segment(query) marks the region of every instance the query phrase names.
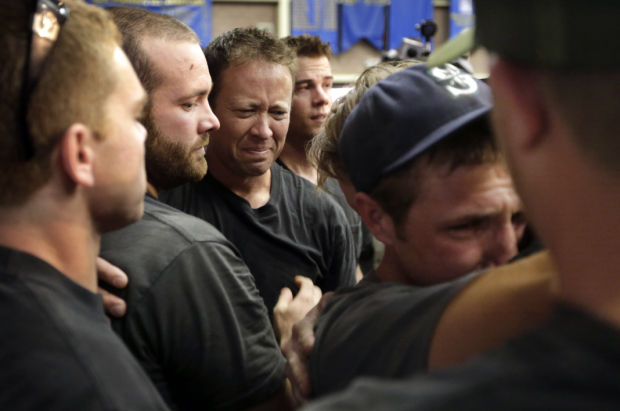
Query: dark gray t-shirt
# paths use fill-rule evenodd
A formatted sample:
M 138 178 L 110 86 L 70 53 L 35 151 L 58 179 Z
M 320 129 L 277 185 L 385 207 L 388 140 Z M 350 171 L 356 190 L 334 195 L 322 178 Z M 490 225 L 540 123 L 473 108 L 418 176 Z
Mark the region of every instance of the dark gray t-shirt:
M 353 285 L 355 280 L 356 256 L 351 232 L 341 207 L 328 195 L 319 195 L 313 184 L 274 163 L 271 168 L 271 192 L 268 204 L 253 210 L 248 202 L 235 194 L 209 174 L 200 182 L 184 185 L 161 195 L 162 200 L 173 206 L 207 221 L 218 229 L 237 247 L 256 280 L 256 284 L 270 313 L 275 305 L 282 287 L 288 287 L 297 292 L 293 277 L 300 275 L 308 277 L 324 291 L 330 291 L 342 286 Z
M 145 373 L 111 328 L 103 310 L 101 295 L 93 293 L 74 282 L 47 263 L 29 254 L 0 246 L 0 410 L 90 410 L 138 410 L 148 411 L 168 409 Z
M 343 210 L 349 224 L 355 248 L 355 254 L 357 258 L 357 262 L 365 275 L 374 269 L 375 249 L 375 244 L 373 241 L 371 233 L 363 223 L 360 216 L 348 203 L 346 197 L 342 191 L 336 179 L 332 178 L 326 178 L 323 190 L 317 190 L 318 193 L 325 191 L 330 194 L 333 198 Z M 280 158 L 276 162 L 285 169 L 290 171 L 286 164 Z
M 147 196 L 145 200 L 145 214 L 140 222 L 103 236 L 101 256 L 128 273 L 130 280 L 127 290 L 113 290 L 127 300 L 128 311 L 125 317 L 113 321 L 114 329 L 120 334 L 168 402 L 179 409 L 239 409 L 262 401 L 274 394 L 284 383 L 284 359 L 275 340 L 267 312 L 257 290 L 252 276 L 233 245 L 208 223 L 179 211 Z
M 321 410 L 520 410 L 620 410 L 620 392 L 617 385 L 620 380 L 620 330 L 613 326 L 571 306 L 560 304 L 553 319 L 542 327 L 510 341 L 504 346 L 458 367 L 405 380 L 359 379 L 345 391 L 319 400 L 306 407 L 306 411 Z
M 356 286 L 336 292 L 328 301 L 315 326 L 315 344 L 308 363 L 310 378 L 315 395 L 320 396 L 342 389 L 357 377 L 370 376 L 397 378 L 408 376 L 427 369 L 429 349 L 437 325 L 446 307 L 458 292 L 480 273 L 473 273 L 446 283 L 422 287 L 392 283 L 380 282 L 375 274 L 371 272 Z

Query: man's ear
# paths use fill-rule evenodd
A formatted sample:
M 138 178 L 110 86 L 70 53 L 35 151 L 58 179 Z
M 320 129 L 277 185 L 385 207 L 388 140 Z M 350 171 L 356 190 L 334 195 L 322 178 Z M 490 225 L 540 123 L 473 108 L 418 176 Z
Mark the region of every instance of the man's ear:
M 91 129 L 83 124 L 73 123 L 65 132 L 62 138 L 60 146 L 60 160 L 67 177 L 76 185 L 91 187 L 95 184 L 94 169 L 94 151 L 93 146 L 95 142 L 95 136 Z
M 383 243 L 390 246 L 393 242 L 395 237 L 395 230 L 392 218 L 388 215 L 376 201 L 367 194 L 362 192 L 356 192 L 354 199 L 354 203 L 355 209 L 361 217 L 363 222 L 376 238 Z
M 540 89 L 540 84 L 536 72 L 510 63 L 500 58 L 492 66 L 489 80 L 495 99 L 494 115 L 499 118 L 512 132 L 512 136 L 519 136 L 518 142 L 512 141 L 521 149 L 531 149 L 540 143 L 548 128 L 548 115 Z

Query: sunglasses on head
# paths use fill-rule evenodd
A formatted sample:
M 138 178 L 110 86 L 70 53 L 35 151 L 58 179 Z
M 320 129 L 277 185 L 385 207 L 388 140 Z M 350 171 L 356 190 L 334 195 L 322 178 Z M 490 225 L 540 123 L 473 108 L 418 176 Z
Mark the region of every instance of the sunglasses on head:
M 59 35 L 62 26 L 69 15 L 69 10 L 62 0 L 37 0 L 32 16 L 28 39 L 28 51 L 24 67 L 24 74 L 22 86 L 21 111 L 22 127 L 23 131 L 21 140 L 24 159 L 29 161 L 34 155 L 34 149 L 33 142 L 28 131 L 27 112 L 30 98 L 40 78 L 45 63 Z

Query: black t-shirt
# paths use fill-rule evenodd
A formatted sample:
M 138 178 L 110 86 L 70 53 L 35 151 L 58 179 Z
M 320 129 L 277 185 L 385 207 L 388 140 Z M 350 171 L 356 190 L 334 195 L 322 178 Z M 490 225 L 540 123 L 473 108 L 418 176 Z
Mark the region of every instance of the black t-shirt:
M 354 243 L 357 261 L 363 273 L 368 275 L 374 268 L 375 252 L 375 244 L 372 238 L 372 234 L 363 223 L 360 216 L 349 204 L 336 179 L 332 178 L 326 178 L 323 189 L 330 194 L 342 209 L 348 221 Z M 286 170 L 290 171 L 286 164 L 279 158 L 276 162 Z
M 149 379 L 124 345 L 111 329 L 103 310 L 101 296 L 82 287 L 45 262 L 29 254 L 1 247 L 0 249 L 0 410 L 142 410 L 147 411 L 168 409 Z
M 325 183 L 325 190 L 330 193 L 343 210 L 349 222 L 355 245 L 356 251 L 357 261 L 363 273 L 368 274 L 374 270 L 375 250 L 375 245 L 372 238 L 372 234 L 362 221 L 360 216 L 348 203 L 345 196 L 336 180 L 332 178 L 328 178 Z
M 476 272 L 446 283 L 421 287 L 389 282 L 380 282 L 374 273 L 370 273 L 356 286 L 336 292 L 328 301 L 315 326 L 315 343 L 308 364 L 309 372 L 315 395 L 320 396 L 342 389 L 357 377 L 370 376 L 395 378 L 409 376 L 417 372 L 426 370 L 430 345 L 437 325 L 445 309 L 456 294 L 480 273 Z
M 355 249 L 355 254 L 358 259 L 362 253 L 363 239 L 362 234 L 363 236 L 362 228 L 363 224 L 361 218 L 358 213 L 351 208 L 348 203 L 345 196 L 340 187 L 336 179 L 332 178 L 327 178 L 325 182 L 322 190 L 317 189 L 317 194 L 321 195 L 324 192 L 328 192 L 343 211 L 351 231 Z M 276 161 L 282 168 L 294 174 L 286 164 L 279 157 Z
M 559 305 L 553 319 L 545 326 L 509 342 L 504 346 L 456 368 L 401 381 L 370 379 L 360 379 L 344 391 L 317 401 L 303 410 L 482 410 L 620 410 L 620 391 L 617 386 L 620 379 L 620 331 L 615 327 L 571 306 Z
M 145 200 L 145 213 L 142 220 L 123 229 L 103 235 L 101 256 L 128 273 L 130 280 L 127 290 L 114 291 L 128 301 L 128 311 L 125 317 L 113 320 L 113 325 L 150 376 L 166 400 L 179 409 L 238 409 L 264 400 L 274 394 L 284 383 L 284 359 L 275 340 L 268 316 L 252 277 L 233 245 L 208 223 L 183 213 L 148 196 Z
M 294 282 L 294 275 L 308 276 L 324 291 L 330 291 L 340 287 L 354 284 L 355 278 L 356 257 L 352 235 L 342 210 L 328 194 L 319 194 L 313 184 L 274 163 L 271 169 L 271 190 L 269 203 L 253 210 L 248 202 L 235 194 L 208 174 L 201 182 L 184 185 L 161 195 L 161 199 L 171 205 L 207 221 L 220 230 L 238 249 L 256 280 L 256 284 L 270 313 L 278 299 L 282 287 L 289 287 L 296 293 L 297 288 Z

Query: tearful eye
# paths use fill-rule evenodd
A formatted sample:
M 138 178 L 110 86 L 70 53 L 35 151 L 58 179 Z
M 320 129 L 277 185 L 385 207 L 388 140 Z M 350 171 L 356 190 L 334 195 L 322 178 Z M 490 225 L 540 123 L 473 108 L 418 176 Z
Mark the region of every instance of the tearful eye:
M 254 112 L 254 110 L 252 109 L 237 109 L 236 112 L 239 116 L 243 117 L 247 117 L 251 116 Z
M 481 230 L 486 227 L 484 226 L 489 224 L 489 220 L 482 218 L 476 218 L 457 224 L 448 227 L 448 230 L 454 232 L 461 232 L 476 231 Z
M 455 231 L 461 231 L 473 229 L 475 226 L 475 224 L 471 222 L 467 222 L 469 223 L 465 223 L 449 227 L 450 230 Z

